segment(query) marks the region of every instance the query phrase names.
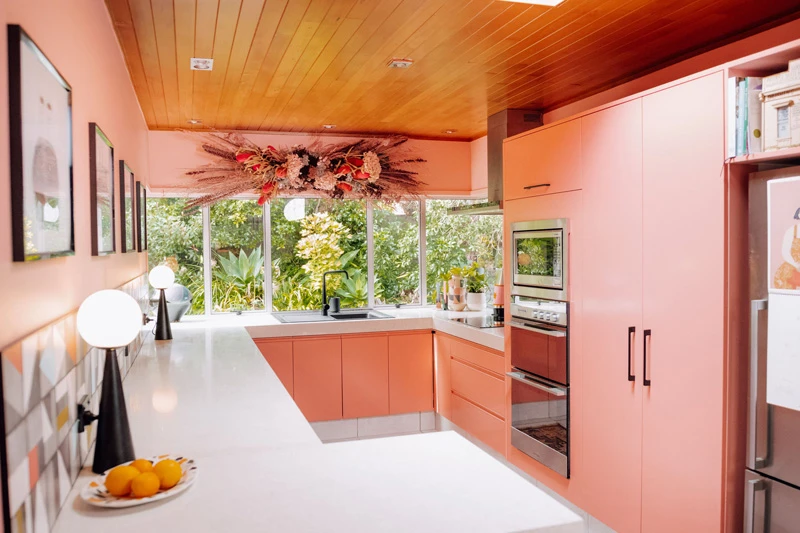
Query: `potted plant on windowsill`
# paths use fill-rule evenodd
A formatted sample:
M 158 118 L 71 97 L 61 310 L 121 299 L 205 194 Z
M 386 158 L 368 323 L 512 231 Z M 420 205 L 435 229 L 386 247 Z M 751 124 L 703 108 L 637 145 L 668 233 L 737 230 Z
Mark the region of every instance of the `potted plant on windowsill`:
M 467 307 L 472 311 L 482 311 L 485 307 L 485 290 L 487 286 L 486 277 L 484 269 L 476 262 L 471 265 L 465 272 L 467 295 L 466 299 Z
M 463 311 L 467 305 L 466 300 L 466 291 L 463 278 L 465 269 L 458 267 L 453 267 L 450 271 L 450 276 L 449 285 L 450 289 L 447 295 L 448 310 L 453 311 Z

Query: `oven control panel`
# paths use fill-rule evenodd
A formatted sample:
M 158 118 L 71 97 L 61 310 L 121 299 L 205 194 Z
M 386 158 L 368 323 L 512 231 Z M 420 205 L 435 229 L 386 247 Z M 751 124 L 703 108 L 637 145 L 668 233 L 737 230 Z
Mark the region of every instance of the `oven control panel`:
M 511 312 L 512 316 L 528 320 L 533 320 L 567 327 L 568 323 L 568 307 L 566 302 L 560 302 L 549 300 L 542 300 L 517 297 L 511 306 Z

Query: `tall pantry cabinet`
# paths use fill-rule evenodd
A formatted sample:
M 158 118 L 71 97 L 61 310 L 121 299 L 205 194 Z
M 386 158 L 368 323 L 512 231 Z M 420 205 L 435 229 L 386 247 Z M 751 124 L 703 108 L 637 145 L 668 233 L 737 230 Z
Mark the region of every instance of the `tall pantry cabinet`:
M 571 268 L 580 270 L 581 339 L 570 339 L 582 344 L 580 415 L 571 421 L 582 441 L 580 466 L 569 483 L 578 485 L 576 503 L 620 533 L 717 532 L 723 528 L 723 470 L 725 459 L 725 267 L 724 79 L 721 71 L 663 88 L 580 117 L 581 139 L 582 232 L 573 242 L 583 247 L 581 262 Z

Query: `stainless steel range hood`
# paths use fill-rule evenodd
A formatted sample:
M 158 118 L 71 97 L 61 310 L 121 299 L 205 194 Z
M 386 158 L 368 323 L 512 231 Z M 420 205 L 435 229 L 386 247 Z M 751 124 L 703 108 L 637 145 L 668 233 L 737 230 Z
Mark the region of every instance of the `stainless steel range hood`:
M 502 214 L 503 188 L 503 141 L 508 137 L 524 132 L 542 125 L 542 115 L 540 111 L 529 109 L 508 109 L 489 116 L 487 123 L 487 153 L 488 175 L 487 201 L 469 206 L 456 207 L 448 209 L 448 214 L 455 215 L 493 215 Z

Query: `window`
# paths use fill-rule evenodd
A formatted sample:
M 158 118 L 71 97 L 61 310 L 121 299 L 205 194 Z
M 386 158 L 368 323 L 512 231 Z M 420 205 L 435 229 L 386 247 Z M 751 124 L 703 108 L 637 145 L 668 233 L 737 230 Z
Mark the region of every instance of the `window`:
M 149 239 L 148 246 L 148 270 L 160 264 L 167 264 L 175 271 L 176 283 L 186 286 L 193 296 L 192 305 L 187 314 L 204 314 L 203 234 L 202 213 L 184 214 L 185 199 L 177 198 L 148 198 L 146 206 Z
M 432 303 L 443 278 L 451 268 L 477 262 L 486 269 L 487 283 L 491 286 L 502 263 L 502 216 L 447 215 L 448 207 L 475 203 L 471 200 L 407 200 L 398 202 L 307 198 L 278 198 L 262 208 L 252 199 L 228 199 L 190 214 L 184 213 L 185 200 L 177 198 L 150 198 L 147 205 L 150 240 L 149 267 L 166 262 L 176 271 L 176 282 L 186 286 L 193 295 L 192 313 L 219 312 L 312 310 L 321 308 L 322 273 L 329 270 L 345 270 L 349 277 L 334 275 L 328 277 L 328 295 L 340 297 L 343 308 L 361 308 L 373 305 L 418 304 Z M 209 264 L 204 265 L 204 239 L 209 239 L 205 254 Z M 210 291 L 211 301 L 206 305 L 205 292 Z M 204 219 L 208 225 L 204 236 Z
M 487 282 L 490 287 L 494 284 L 498 271 L 502 268 L 502 240 L 503 234 L 502 215 L 448 215 L 446 210 L 450 207 L 473 204 L 475 200 L 426 200 L 426 243 L 427 297 L 428 303 L 434 303 L 436 293 L 450 269 L 455 266 L 464 266 L 477 262 L 486 269 Z
M 420 201 L 404 201 L 400 202 L 373 202 L 373 238 L 374 242 L 375 296 L 375 304 L 420 304 L 419 258 L 420 208 Z
M 265 309 L 264 296 L 263 209 L 255 201 L 248 199 L 232 199 L 219 201 L 210 208 L 211 264 L 211 281 L 213 312 L 236 312 Z
M 359 200 L 342 200 L 311 198 L 280 199 L 272 200 L 270 205 L 272 270 L 272 308 L 276 311 L 317 309 L 321 308 L 322 275 L 325 271 L 342 269 L 347 271 L 349 278 L 340 275 L 328 276 L 327 287 L 328 295 L 341 297 L 342 308 L 367 307 L 368 301 L 366 202 Z

